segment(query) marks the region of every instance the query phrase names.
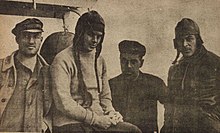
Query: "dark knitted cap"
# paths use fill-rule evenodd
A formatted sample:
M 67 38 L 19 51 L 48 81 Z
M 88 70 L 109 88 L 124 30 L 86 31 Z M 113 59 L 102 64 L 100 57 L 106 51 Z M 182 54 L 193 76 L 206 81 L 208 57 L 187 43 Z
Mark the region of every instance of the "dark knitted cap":
M 175 28 L 175 38 L 179 38 L 184 36 L 187 35 L 196 35 L 196 34 L 200 35 L 200 30 L 197 24 L 197 23 L 192 20 L 188 18 L 184 18 L 179 22 L 178 22 L 176 27 Z
M 119 47 L 120 54 L 121 53 L 135 54 L 137 55 L 144 56 L 146 54 L 146 50 L 145 46 L 136 41 L 126 40 L 124 40 L 120 42 L 118 47 Z
M 19 34 L 19 33 L 24 31 L 29 32 L 43 32 L 43 24 L 39 19 L 33 18 L 30 18 L 26 19 L 23 21 L 17 24 L 16 25 L 12 30 L 12 32 L 15 36 Z

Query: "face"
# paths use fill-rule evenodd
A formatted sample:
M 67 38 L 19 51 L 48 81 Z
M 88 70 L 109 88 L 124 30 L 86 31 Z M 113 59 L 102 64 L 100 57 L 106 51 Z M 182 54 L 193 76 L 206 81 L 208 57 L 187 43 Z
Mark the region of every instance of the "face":
M 122 73 L 126 79 L 131 80 L 135 80 L 139 75 L 139 69 L 142 65 L 144 60 L 139 57 L 141 56 L 132 54 L 125 53 L 121 53 L 120 56 L 120 60 Z
M 181 52 L 184 57 L 189 57 L 193 55 L 197 49 L 196 39 L 195 35 L 187 35 L 181 38 L 175 39 L 174 38 L 174 43 L 176 43 L 176 45 L 177 49 Z
M 26 32 L 21 32 L 18 36 L 17 34 L 16 40 L 19 46 L 19 53 L 21 53 L 23 55 L 31 57 L 31 56 L 35 56 L 39 50 L 43 37 L 42 39 L 42 33 L 38 33 Z
M 93 51 L 97 46 L 100 42 L 103 36 L 103 33 L 99 31 L 86 31 L 84 35 L 84 42 L 83 47 L 84 51 L 89 52 Z

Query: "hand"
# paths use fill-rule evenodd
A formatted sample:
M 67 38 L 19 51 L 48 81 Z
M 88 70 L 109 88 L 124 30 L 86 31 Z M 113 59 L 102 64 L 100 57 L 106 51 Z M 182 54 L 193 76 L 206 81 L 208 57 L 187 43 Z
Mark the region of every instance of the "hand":
M 115 111 L 111 111 L 108 115 L 111 120 L 113 125 L 115 125 L 120 122 L 123 122 L 123 117 L 120 113 Z
M 106 116 L 99 116 L 97 115 L 94 121 L 94 124 L 93 125 L 98 127 L 106 129 L 110 127 L 112 123 L 112 121 L 109 117 L 109 116 L 104 115 Z

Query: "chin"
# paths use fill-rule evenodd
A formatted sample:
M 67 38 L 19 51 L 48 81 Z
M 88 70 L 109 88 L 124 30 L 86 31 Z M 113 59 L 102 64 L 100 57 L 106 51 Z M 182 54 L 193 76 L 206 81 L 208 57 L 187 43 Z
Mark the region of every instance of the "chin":
M 130 80 L 134 79 L 134 76 L 133 75 L 123 74 L 124 78 Z
M 27 54 L 23 54 L 28 57 L 33 57 L 37 55 L 37 53 L 25 53 Z
M 186 57 L 190 57 L 194 54 L 185 54 L 182 56 Z

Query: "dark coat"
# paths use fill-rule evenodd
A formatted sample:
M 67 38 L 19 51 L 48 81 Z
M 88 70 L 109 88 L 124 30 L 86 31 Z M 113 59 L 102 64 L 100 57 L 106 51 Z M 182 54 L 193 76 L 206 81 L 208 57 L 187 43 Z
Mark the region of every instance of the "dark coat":
M 157 100 L 159 100 L 162 104 L 164 101 L 166 87 L 164 82 L 159 78 L 158 77 L 140 72 L 140 74 L 136 81 L 129 81 L 125 79 L 124 79 L 123 75 L 120 75 L 114 78 L 109 80 L 111 91 L 112 92 L 113 106 L 115 107 L 116 111 L 118 111 L 122 114 L 124 121 L 126 121 L 138 126 L 143 132 L 152 133 L 150 132 L 156 131 L 158 130 L 157 119 Z
M 219 105 L 220 101 L 220 57 L 206 50 L 204 46 L 200 46 L 202 47 L 191 57 L 187 59 L 182 59 L 176 64 L 170 67 L 168 78 L 169 98 L 169 102 L 165 104 L 165 124 L 163 128 L 162 127 L 162 132 L 173 133 L 202 133 L 211 132 L 215 133 L 220 132 L 220 110 Z

